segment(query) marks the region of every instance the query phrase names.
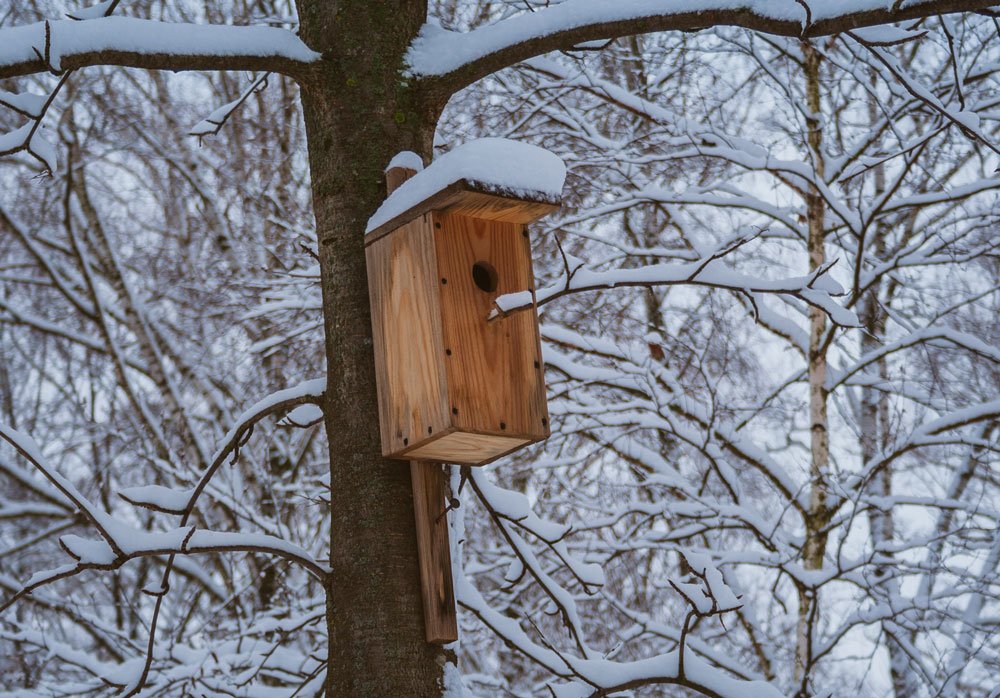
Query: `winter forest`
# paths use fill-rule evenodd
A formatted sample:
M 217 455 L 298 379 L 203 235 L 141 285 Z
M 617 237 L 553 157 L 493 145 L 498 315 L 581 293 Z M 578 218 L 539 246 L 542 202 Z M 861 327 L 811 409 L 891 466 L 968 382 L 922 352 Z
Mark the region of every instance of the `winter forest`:
M 0 0 L 0 696 L 452 697 L 998 698 L 1000 687 L 1000 5 L 975 0 L 287 0 Z M 436 646 L 425 642 L 408 464 L 381 457 L 364 250 L 365 223 L 387 196 L 382 172 L 396 153 L 413 150 L 425 164 L 483 137 L 543 147 L 566 163 L 561 208 L 530 226 L 536 304 L 552 436 L 482 467 L 444 466 L 459 642 Z

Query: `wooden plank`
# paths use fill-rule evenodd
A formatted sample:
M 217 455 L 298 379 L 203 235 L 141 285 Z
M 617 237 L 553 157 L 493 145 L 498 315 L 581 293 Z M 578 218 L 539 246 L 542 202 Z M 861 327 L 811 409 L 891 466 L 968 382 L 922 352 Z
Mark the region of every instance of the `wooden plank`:
M 545 199 L 513 198 L 486 191 L 459 191 L 450 202 L 440 210 L 483 219 L 522 224 L 531 223 L 559 208 L 559 204 Z
M 530 241 L 524 223 L 480 218 L 484 215 L 504 216 L 504 208 L 480 192 L 463 191 L 461 201 L 446 211 L 427 212 L 366 247 L 372 307 L 383 455 L 402 460 L 428 460 L 479 466 L 550 435 L 536 313 L 534 309 L 487 321 L 498 295 L 533 287 Z M 390 189 L 414 174 L 412 170 L 393 169 L 386 174 Z M 487 290 L 473 271 L 477 265 L 486 269 Z M 475 217 L 457 211 L 476 213 Z
M 393 192 L 406 181 L 417 174 L 417 170 L 403 167 L 391 167 L 384 172 L 387 195 Z
M 544 194 L 537 192 L 519 193 L 517 199 L 504 192 L 491 189 L 482 183 L 460 180 L 428 198 L 366 234 L 366 245 L 370 245 L 389 233 L 410 221 L 430 211 L 446 211 L 491 220 L 522 224 L 531 223 L 559 208 L 559 202 Z
M 371 304 L 380 422 L 382 455 L 392 456 L 450 427 L 450 415 L 445 382 L 443 341 L 440 326 L 440 297 L 431 218 L 428 214 L 410 222 L 391 235 L 366 248 L 369 291 Z
M 429 214 L 410 222 L 395 234 L 365 247 L 370 294 L 383 454 L 408 447 L 411 438 L 429 438 L 424 433 L 425 426 L 433 440 L 434 422 L 441 434 L 449 430 L 440 321 L 440 304 L 432 223 Z M 449 643 L 457 640 L 457 619 L 445 501 L 446 482 L 442 465 L 412 459 L 410 465 L 419 569 L 425 624 L 425 637 L 429 643 Z M 408 169 L 392 168 L 386 172 L 387 189 L 390 193 L 416 172 Z
M 454 431 L 422 444 L 406 452 L 407 457 L 466 465 L 481 465 L 520 448 L 531 443 L 531 439 Z
M 492 320 L 487 319 L 498 295 L 526 290 L 534 286 L 529 239 L 525 225 L 473 218 L 448 212 L 433 214 L 438 273 L 447 282 L 440 285 L 441 320 L 451 422 L 456 431 L 496 435 L 531 443 L 549 437 L 549 427 L 537 316 L 535 308 Z M 473 269 L 476 264 L 487 265 L 494 270 L 492 290 L 479 288 Z
M 429 643 L 444 644 L 458 640 L 457 618 L 448 534 L 447 517 L 444 513 L 446 505 L 446 481 L 443 466 L 436 463 L 415 460 L 410 463 L 413 493 L 416 530 L 426 638 Z

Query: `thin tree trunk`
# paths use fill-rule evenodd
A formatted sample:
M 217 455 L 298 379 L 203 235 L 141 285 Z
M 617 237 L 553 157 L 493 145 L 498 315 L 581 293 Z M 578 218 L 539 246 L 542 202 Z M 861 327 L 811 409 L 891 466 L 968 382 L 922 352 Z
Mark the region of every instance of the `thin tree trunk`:
M 403 53 L 426 17 L 426 2 L 416 0 L 373 2 L 369 0 L 297 0 L 301 35 L 308 45 L 324 53 L 323 66 L 301 84 L 321 272 L 328 383 L 324 407 L 330 454 L 331 558 L 332 577 L 327 590 L 329 657 L 326 695 L 332 697 L 440 696 L 444 689 L 444 665 L 453 655 L 425 642 L 409 466 L 381 458 L 363 233 L 367 219 L 385 197 L 383 170 L 394 153 L 411 149 L 427 159 L 431 154 L 434 126 L 442 105 L 413 91 L 402 78 Z
M 860 388 L 861 413 L 859 422 L 862 463 L 872 462 L 879 454 L 887 449 L 890 434 L 888 395 L 864 382 Z M 885 340 L 886 318 L 879 305 L 879 285 L 874 285 L 858 303 L 859 319 L 864 329 L 860 334 L 860 350 L 862 355 L 877 350 Z M 889 672 L 895 698 L 908 698 L 919 694 L 918 682 L 910 669 L 908 655 L 883 623 L 889 657 Z M 870 536 L 873 547 L 882 550 L 881 555 L 891 556 L 884 544 L 891 542 L 894 536 L 894 520 L 892 509 L 882 510 L 872 507 L 869 511 Z M 900 589 L 898 580 L 890 576 L 891 566 L 882 566 L 876 569 L 876 577 L 886 597 L 895 597 Z M 872 484 L 878 496 L 887 497 L 892 495 L 893 466 L 891 464 L 880 470 Z M 885 242 L 888 238 L 879 222 L 871 223 L 874 230 L 874 238 L 869 242 L 879 260 L 883 257 Z M 885 168 L 880 165 L 874 171 L 875 199 L 884 195 L 886 184 Z M 867 255 L 866 240 L 862 237 L 856 263 L 862 267 L 855 275 L 860 279 Z M 870 123 L 875 124 L 880 114 L 875 98 L 870 97 L 868 107 Z M 883 357 L 876 364 L 879 378 L 882 383 L 888 382 L 888 367 Z
M 872 462 L 888 445 L 888 407 L 886 394 L 867 385 L 861 385 L 861 417 L 859 422 L 862 463 Z M 890 634 L 886 633 L 886 645 L 890 660 L 889 669 L 895 698 L 907 698 L 918 695 L 919 691 L 915 678 L 909 666 L 907 654 Z M 864 328 L 860 341 L 862 354 L 876 350 L 884 340 L 885 330 L 885 317 L 879 312 L 877 290 L 873 288 L 859 305 L 859 318 Z M 871 507 L 868 515 L 871 541 L 874 548 L 882 549 L 881 556 L 891 556 L 884 545 L 892 541 L 894 534 L 894 521 L 891 509 L 885 511 Z M 882 595 L 892 598 L 898 594 L 899 582 L 890 576 L 891 565 L 876 567 L 876 581 L 882 589 Z M 888 465 L 879 472 L 872 484 L 876 495 L 884 498 L 892 495 L 892 466 Z M 888 380 L 887 369 L 884 359 L 876 362 L 880 380 Z
M 829 521 L 825 480 L 829 465 L 829 443 L 826 377 L 826 315 L 815 307 L 809 307 L 810 333 L 809 337 L 808 368 L 810 435 L 810 497 L 805 523 L 805 537 L 803 553 L 803 567 L 807 570 L 822 569 L 828 538 L 827 525 Z M 820 83 L 821 55 L 811 43 L 802 41 L 806 86 L 808 144 L 814 175 L 818 180 L 823 178 L 825 169 L 822 142 Z M 799 615 L 797 627 L 795 674 L 800 696 L 808 696 L 808 681 L 812 663 L 812 648 L 818 602 L 812 589 L 802 586 L 799 590 Z M 807 195 L 808 241 L 809 269 L 814 270 L 825 264 L 825 201 L 816 186 L 810 186 Z

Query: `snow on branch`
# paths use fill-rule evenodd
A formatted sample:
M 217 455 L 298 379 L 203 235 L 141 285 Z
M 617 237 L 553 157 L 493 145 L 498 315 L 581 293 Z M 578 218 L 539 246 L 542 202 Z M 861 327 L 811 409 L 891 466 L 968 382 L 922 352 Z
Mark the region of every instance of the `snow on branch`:
M 162 533 L 139 530 L 93 503 L 78 490 L 75 485 L 48 464 L 40 449 L 30 436 L 0 424 L 0 438 L 7 442 L 52 484 L 61 496 L 68 500 L 97 531 L 100 539 L 85 539 L 75 535 L 62 536 L 59 543 L 74 562 L 35 575 L 18 591 L 0 605 L 1 611 L 35 589 L 90 569 L 115 569 L 130 560 L 140 557 L 170 555 L 171 559 L 166 566 L 160 586 L 164 593 L 153 593 L 159 605 L 166 590 L 174 556 L 201 553 L 242 551 L 273 554 L 297 563 L 317 578 L 323 579 L 328 571 L 300 547 L 276 537 L 262 534 L 200 530 L 188 523 L 198 499 L 213 476 L 230 455 L 237 456 L 240 448 L 250 436 L 254 425 L 265 417 L 303 404 L 316 403 L 325 389 L 325 379 L 314 379 L 272 394 L 260 400 L 239 416 L 213 457 L 211 466 L 191 491 L 179 492 L 156 486 L 129 488 L 122 492 L 123 498 L 139 506 L 182 516 L 178 526 Z
M 91 502 L 76 488 L 74 484 L 48 465 L 35 441 L 29 436 L 0 423 L 0 438 L 7 442 L 47 479 L 52 486 L 63 496 L 96 528 L 104 540 L 116 555 L 122 554 L 123 550 L 112 533 L 118 524 L 112 517 Z
M 553 694 L 559 698 L 596 698 L 639 687 L 662 684 L 689 687 L 706 695 L 727 698 L 784 698 L 783 694 L 765 681 L 738 679 L 694 654 L 685 653 L 683 667 L 678 650 L 636 661 L 622 662 L 601 658 L 583 659 L 535 642 L 514 619 L 491 608 L 481 593 L 462 575 L 456 581 L 456 593 L 459 604 L 474 615 L 509 645 L 558 677 L 571 682 L 549 686 Z
M 914 97 L 957 127 L 969 137 L 981 143 L 1000 155 L 1000 148 L 993 144 L 990 138 L 980 130 L 980 116 L 975 113 L 943 103 L 940 98 L 909 75 L 898 59 L 877 45 L 872 45 L 855 31 L 849 34 L 862 45 L 878 60 L 888 73 Z
M 969 333 L 960 331 L 953 328 L 936 326 L 929 326 L 910 333 L 898 339 L 886 343 L 882 346 L 859 357 L 847 368 L 831 371 L 827 379 L 827 389 L 832 391 L 866 368 L 892 354 L 909 348 L 922 346 L 926 344 L 964 349 L 1000 366 L 1000 349 Z
M 773 294 L 797 298 L 824 311 L 835 324 L 845 327 L 858 327 L 858 319 L 854 313 L 836 302 L 834 296 L 844 295 L 845 290 L 827 274 L 833 264 L 825 265 L 805 276 L 774 280 L 759 279 L 731 270 L 720 259 L 745 242 L 751 237 L 741 236 L 701 259 L 688 263 L 650 265 L 636 268 L 598 271 L 585 268 L 582 261 L 567 258 L 563 275 L 558 281 L 535 292 L 528 290 L 506 294 L 495 299 L 496 309 L 491 318 L 534 306 L 540 306 L 572 293 L 627 287 L 644 287 L 678 285 L 693 285 L 734 291 L 751 298 L 751 304 L 755 305 L 754 296 L 761 294 Z
M 954 410 L 918 426 L 908 437 L 901 439 L 865 463 L 859 473 L 852 475 L 849 486 L 858 492 L 876 475 L 902 455 L 916 449 L 951 444 L 962 444 L 976 448 L 991 449 L 996 448 L 994 444 L 979 437 L 962 434 L 959 430 L 972 424 L 987 423 L 1000 419 L 1000 398 L 991 400 Z M 846 502 L 847 498 L 842 496 L 841 503 Z
M 93 65 L 112 65 L 152 69 L 179 70 L 265 70 L 295 75 L 307 65 L 319 60 L 321 55 L 311 50 L 292 32 L 278 27 L 211 25 L 163 22 L 127 17 L 103 17 L 84 21 L 57 20 L 0 29 L 0 78 L 4 78 L 47 71 L 57 73 Z
M 25 151 L 43 164 L 49 174 L 55 173 L 58 162 L 57 150 L 43 135 L 42 119 L 74 69 L 95 64 L 104 64 L 177 70 L 213 67 L 227 69 L 247 68 L 251 62 L 267 63 L 270 70 L 283 71 L 283 61 L 309 62 L 318 58 L 291 32 L 271 27 L 209 26 L 160 22 L 130 18 L 109 16 L 118 3 L 109 1 L 100 3 L 66 20 L 50 21 L 0 30 L 0 78 L 45 71 L 60 75 L 60 80 L 47 96 L 0 91 L 0 105 L 28 119 L 26 123 L 6 134 L 0 134 L 0 157 Z M 238 100 L 217 109 L 191 131 L 193 135 L 202 136 L 216 133 L 248 96 L 265 84 L 269 73 L 264 73 Z M 226 64 L 208 66 L 196 62 L 226 60 Z
M 266 88 L 270 73 L 265 73 L 251 82 L 250 86 L 236 99 L 218 107 L 191 128 L 188 134 L 199 138 L 199 144 L 204 137 L 218 134 L 232 116 L 246 101 L 250 96 L 259 92 Z
M 567 0 L 560 4 L 537 11 L 523 13 L 465 33 L 449 31 L 429 22 L 424 26 L 408 52 L 409 71 L 413 76 L 439 78 L 458 85 L 467 84 L 498 70 L 535 56 L 556 50 L 567 50 L 583 43 L 657 31 L 693 31 L 715 26 L 737 26 L 769 33 L 794 37 L 819 36 L 937 14 L 983 10 L 995 4 L 995 0 L 913 0 L 903 3 L 884 0 L 854 0 L 850 2 L 823 2 L 799 0 L 616 0 Z
M 42 163 L 50 173 L 54 172 L 58 163 L 55 146 L 41 135 L 43 130 L 40 124 L 40 118 L 34 118 L 12 131 L 0 135 L 0 156 L 11 155 L 22 151 L 26 151 Z
M 45 96 L 28 93 L 13 93 L 0 90 L 0 106 L 10 109 L 27 118 L 36 118 L 42 115 L 46 101 Z
M 686 391 L 680 378 L 668 366 L 635 361 L 635 357 L 643 355 L 638 346 L 622 345 L 594 335 L 585 335 L 564 327 L 546 324 L 540 327 L 545 346 L 543 355 L 546 367 L 572 381 L 608 389 L 642 400 L 645 411 L 664 420 L 660 427 L 700 450 L 710 460 L 721 464 L 731 457 L 760 473 L 793 508 L 804 513 L 808 505 L 799 483 L 767 449 L 716 416 L 712 408 Z M 573 358 L 571 352 L 613 361 L 614 368 L 599 368 Z M 608 415 L 600 418 L 601 426 L 611 425 Z
M 701 658 L 705 651 L 693 653 L 686 647 L 688 633 L 692 619 L 720 615 L 738 610 L 742 604 L 708 555 L 685 552 L 695 582 L 670 582 L 691 607 L 685 618 L 676 650 L 637 661 L 616 661 L 609 658 L 614 652 L 599 652 L 588 645 L 574 595 L 556 581 L 552 572 L 515 528 L 520 527 L 545 543 L 554 554 L 557 566 L 565 567 L 587 593 L 595 594 L 604 586 L 604 576 L 599 564 L 583 564 L 568 552 L 564 540 L 572 532 L 569 527 L 545 521 L 534 515 L 525 495 L 494 485 L 481 469 L 473 469 L 467 478 L 480 504 L 485 508 L 515 556 L 515 574 L 508 573 L 508 580 L 528 575 L 541 589 L 562 620 L 575 647 L 575 653 L 559 648 L 532 619 L 526 619 L 534 634 L 529 633 L 518 621 L 492 608 L 482 593 L 462 573 L 456 576 L 457 601 L 511 646 L 551 673 L 562 683 L 549 685 L 552 695 L 563 698 L 595 698 L 645 686 L 663 684 L 689 687 L 704 694 L 726 698 L 779 698 L 783 695 L 767 682 L 733 677 L 729 669 Z

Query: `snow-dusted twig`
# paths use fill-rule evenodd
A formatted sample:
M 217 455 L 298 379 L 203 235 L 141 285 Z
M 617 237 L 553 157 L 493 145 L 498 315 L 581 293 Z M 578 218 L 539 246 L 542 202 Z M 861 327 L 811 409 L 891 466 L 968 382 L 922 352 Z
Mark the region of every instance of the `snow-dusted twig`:
M 206 136 L 218 134 L 232 116 L 247 100 L 250 96 L 266 88 L 270 73 L 264 73 L 251 82 L 250 86 L 236 99 L 217 108 L 190 129 L 189 134 L 198 138 L 199 142 Z
M 661 264 L 638 268 L 598 271 L 577 267 L 570 275 L 534 292 L 526 291 L 505 294 L 495 299 L 496 309 L 490 316 L 492 318 L 533 307 L 539 307 L 573 293 L 628 287 L 648 287 L 686 285 L 734 291 L 751 297 L 758 294 L 770 294 L 797 298 L 824 311 L 834 324 L 844 327 L 857 327 L 857 316 L 834 300 L 834 296 L 843 295 L 843 289 L 827 275 L 832 262 L 806 276 L 775 280 L 768 280 L 747 276 L 725 266 L 716 255 L 695 262 L 680 264 Z
M 996 146 L 989 137 L 982 133 L 979 123 L 979 118 L 976 114 L 963 111 L 964 105 L 957 111 L 942 103 L 938 97 L 909 76 L 897 60 L 883 49 L 865 42 L 860 37 L 855 37 L 913 97 L 927 106 L 946 120 L 959 128 L 963 133 L 979 142 L 996 153 L 1000 155 L 1000 147 Z M 960 89 L 959 82 L 955 82 L 956 89 Z
M 130 560 L 150 556 L 168 556 L 158 586 L 149 592 L 155 599 L 143 669 L 130 684 L 123 686 L 127 695 L 133 695 L 142 689 L 152 663 L 157 624 L 163 601 L 169 589 L 169 579 L 178 555 L 238 551 L 274 554 L 297 563 L 319 579 L 324 579 L 328 571 L 297 546 L 272 536 L 199 530 L 188 524 L 199 498 L 213 476 L 231 455 L 235 454 L 251 433 L 255 424 L 269 415 L 285 412 L 298 405 L 318 402 L 325 388 L 325 379 L 316 379 L 273 394 L 259 401 L 244 412 L 223 439 L 208 469 L 191 492 L 181 496 L 165 496 L 163 491 L 132 491 L 133 500 L 143 504 L 159 504 L 158 509 L 181 515 L 178 528 L 160 533 L 151 533 L 135 529 L 89 502 L 71 483 L 49 466 L 32 438 L 0 424 L 0 437 L 9 443 L 83 513 L 101 536 L 99 542 L 65 535 L 59 543 L 76 562 L 50 571 L 36 574 L 17 592 L 0 605 L 0 611 L 8 608 L 19 599 L 40 587 L 91 569 L 106 570 L 116 569 Z M 187 501 L 180 510 L 178 499 Z

